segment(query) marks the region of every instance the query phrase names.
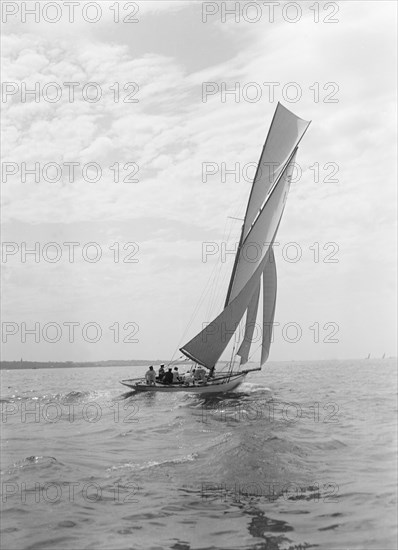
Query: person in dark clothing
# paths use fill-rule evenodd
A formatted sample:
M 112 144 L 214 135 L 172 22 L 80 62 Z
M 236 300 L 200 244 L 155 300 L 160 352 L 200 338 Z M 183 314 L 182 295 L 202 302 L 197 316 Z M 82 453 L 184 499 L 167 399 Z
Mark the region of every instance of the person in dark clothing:
M 158 378 L 159 381 L 162 381 L 165 375 L 164 365 L 162 364 L 161 364 L 159 369 Z
M 165 374 L 163 378 L 163 383 L 166 384 L 172 384 L 173 382 L 173 373 L 171 368 L 169 368 L 167 372 Z

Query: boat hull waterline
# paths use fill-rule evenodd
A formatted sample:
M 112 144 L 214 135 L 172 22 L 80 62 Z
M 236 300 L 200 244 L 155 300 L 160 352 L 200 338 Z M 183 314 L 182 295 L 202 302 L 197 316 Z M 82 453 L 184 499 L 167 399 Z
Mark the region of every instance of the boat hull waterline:
M 120 383 L 136 391 L 145 392 L 161 392 L 165 393 L 176 392 L 186 392 L 198 394 L 228 392 L 232 391 L 238 387 L 243 381 L 246 376 L 246 373 L 241 373 L 226 381 L 220 381 L 208 382 L 207 384 L 191 386 L 175 385 L 165 385 L 157 383 L 154 385 L 148 385 L 144 381 L 122 380 Z

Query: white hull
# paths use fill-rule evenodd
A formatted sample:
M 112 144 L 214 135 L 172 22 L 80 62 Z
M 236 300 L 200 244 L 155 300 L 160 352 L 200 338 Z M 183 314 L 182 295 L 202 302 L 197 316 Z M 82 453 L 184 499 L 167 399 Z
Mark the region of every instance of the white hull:
M 156 385 L 152 386 L 148 385 L 143 381 L 125 380 L 121 381 L 122 384 L 131 388 L 136 391 L 147 392 L 161 392 L 165 393 L 180 392 L 186 392 L 198 394 L 219 393 L 229 392 L 237 388 L 243 381 L 246 376 L 246 373 L 239 373 L 238 375 L 234 375 L 225 381 L 220 380 L 220 381 L 215 380 L 202 385 L 189 386 L 179 385 L 165 385 L 156 383 Z

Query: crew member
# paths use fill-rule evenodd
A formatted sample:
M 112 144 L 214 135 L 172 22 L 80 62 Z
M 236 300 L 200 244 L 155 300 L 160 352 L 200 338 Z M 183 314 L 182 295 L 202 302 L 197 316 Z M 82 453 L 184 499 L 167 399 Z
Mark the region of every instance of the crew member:
M 194 385 L 194 372 L 188 372 L 185 374 L 184 381 L 184 385 L 187 386 Z
M 174 384 L 178 384 L 180 382 L 180 378 L 178 370 L 178 366 L 174 367 L 173 376 L 173 382 Z
M 166 384 L 172 384 L 173 382 L 173 375 L 172 368 L 169 368 L 167 372 L 165 374 L 163 378 L 163 383 Z
M 151 386 L 154 385 L 155 385 L 156 379 L 156 374 L 153 368 L 151 365 L 145 375 L 146 383 Z
M 195 377 L 195 378 L 199 380 L 200 382 L 205 383 L 207 382 L 205 369 L 204 369 L 200 364 L 196 370 Z
M 158 380 L 161 382 L 163 379 L 165 375 L 164 364 L 161 364 L 159 370 L 158 376 Z

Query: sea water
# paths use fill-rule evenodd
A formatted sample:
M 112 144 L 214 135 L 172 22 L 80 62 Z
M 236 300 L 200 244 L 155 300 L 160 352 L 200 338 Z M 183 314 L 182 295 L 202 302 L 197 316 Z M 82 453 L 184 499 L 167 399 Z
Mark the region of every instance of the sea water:
M 396 360 L 374 360 L 269 363 L 263 371 L 251 374 L 236 392 L 216 397 L 185 393 L 135 394 L 119 384 L 120 379 L 138 376 L 147 369 L 130 367 L 17 370 L 2 371 L 2 547 L 8 550 L 85 549 L 225 549 L 280 550 L 312 548 L 322 549 L 395 550 L 397 546 L 396 431 L 397 413 Z

